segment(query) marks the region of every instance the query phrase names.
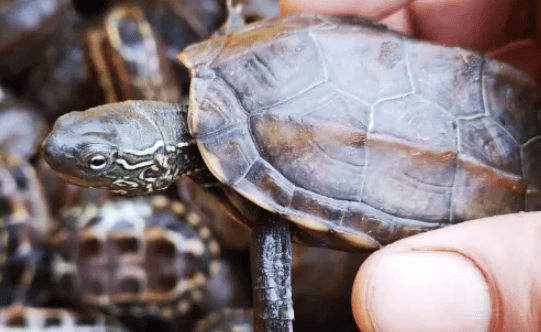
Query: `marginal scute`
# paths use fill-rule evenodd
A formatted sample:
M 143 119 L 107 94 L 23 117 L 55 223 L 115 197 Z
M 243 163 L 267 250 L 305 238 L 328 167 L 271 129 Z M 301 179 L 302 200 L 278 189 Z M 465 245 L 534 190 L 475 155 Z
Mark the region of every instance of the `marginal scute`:
M 365 234 L 377 240 L 380 245 L 388 244 L 404 237 L 404 235 L 413 235 L 428 230 L 440 228 L 443 225 L 436 223 L 432 223 L 407 219 L 401 218 L 391 215 L 360 202 L 349 202 L 347 210 L 344 215 L 340 225 L 343 229 L 352 230 Z
M 459 140 L 460 144 L 459 148 L 460 154 L 477 160 L 484 164 L 514 175 L 522 176 L 519 147 L 513 139 L 504 129 L 489 118 L 484 116 L 480 116 L 472 119 L 459 119 Z
M 301 211 L 301 215 L 304 214 L 303 219 L 307 221 L 302 223 L 304 227 L 311 228 L 309 224 L 318 222 L 330 225 L 338 224 L 346 208 L 346 203 L 342 201 L 332 199 L 328 197 L 315 194 L 309 191 L 297 188 L 294 192 L 290 208 L 297 211 Z M 318 217 L 318 221 L 314 216 Z
M 371 133 L 383 134 L 394 139 L 402 139 L 416 146 L 420 146 L 424 147 L 428 150 L 436 150 L 457 152 L 456 141 L 456 124 L 453 117 L 436 106 L 425 101 L 414 95 L 410 95 L 402 98 L 387 100 L 380 103 L 374 106 L 373 127 Z
M 204 90 L 196 89 L 192 89 L 192 93 L 196 95 L 198 102 L 191 105 L 192 109 L 189 114 L 189 119 L 190 133 L 195 137 L 199 139 L 205 136 L 212 135 L 237 124 L 247 121 L 247 115 L 239 103 L 238 99 L 227 83 L 217 77 L 208 84 Z
M 187 47 L 182 51 L 184 52 L 179 53 L 178 58 L 183 64 L 185 66 L 192 71 L 197 67 L 201 66 L 205 66 L 215 58 L 221 51 L 224 45 L 228 40 L 228 36 L 223 36 L 219 38 L 212 38 L 200 43 L 195 44 Z
M 494 121 L 504 127 L 519 144 L 523 144 L 532 138 L 541 134 L 537 113 L 538 86 L 532 78 L 509 65 L 489 58 L 487 58 L 485 64 L 483 74 L 484 92 L 487 110 Z
M 489 168 L 483 164 L 466 156 L 460 156 L 457 171 L 453 192 L 452 219 L 452 223 L 496 215 L 516 212 L 524 210 L 526 185 L 523 179 L 518 176 L 512 176 L 503 174 L 497 170 Z
M 451 196 L 451 190 L 456 169 L 456 154 L 446 152 L 440 153 L 426 149 L 412 147 L 403 142 L 393 142 L 374 133 L 368 141 L 368 160 L 364 185 L 362 193 L 362 201 L 385 212 L 398 217 L 437 222 L 448 219 Z
M 286 178 L 270 165 L 259 158 L 249 170 L 245 177 L 237 183 L 236 188 L 243 196 L 270 211 L 276 212 L 284 214 L 291 203 L 295 188 Z
M 249 52 L 226 48 L 218 58 L 214 61 L 213 65 L 218 76 L 230 84 L 237 97 L 247 112 L 254 113 L 282 102 L 324 81 L 325 79 L 322 62 L 317 46 L 308 33 L 298 33 L 287 38 L 278 39 L 256 45 Z
M 209 136 L 199 141 L 198 146 L 206 163 L 213 174 L 222 182 L 228 184 L 233 184 L 240 180 L 259 156 L 258 152 L 251 139 L 250 133 L 246 127 L 237 126 L 231 131 L 224 132 L 220 135 Z
M 484 58 L 481 53 L 461 48 L 433 44 L 426 42 L 415 41 L 407 43 L 408 62 L 415 89 L 418 93 L 431 102 L 443 108 L 455 116 L 467 116 L 484 113 L 484 108 L 482 97 L 481 74 Z
M 407 69 L 403 37 L 393 33 L 375 30 L 372 26 L 358 26 L 359 31 L 352 30 L 350 25 L 331 30 L 321 31 L 314 36 L 320 47 L 330 80 L 342 90 L 353 95 L 367 103 L 372 104 L 381 99 L 398 96 L 412 91 Z

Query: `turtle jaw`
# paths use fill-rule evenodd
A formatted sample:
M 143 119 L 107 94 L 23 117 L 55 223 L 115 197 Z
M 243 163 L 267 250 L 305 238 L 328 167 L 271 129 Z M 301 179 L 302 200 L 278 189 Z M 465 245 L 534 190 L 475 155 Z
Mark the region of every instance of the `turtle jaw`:
M 41 152 L 48 165 L 58 174 L 62 177 L 67 176 L 70 172 L 71 167 L 70 166 L 75 164 L 75 149 L 69 147 L 64 139 L 63 135 L 58 135 L 58 132 L 53 131 L 46 137 L 41 146 Z

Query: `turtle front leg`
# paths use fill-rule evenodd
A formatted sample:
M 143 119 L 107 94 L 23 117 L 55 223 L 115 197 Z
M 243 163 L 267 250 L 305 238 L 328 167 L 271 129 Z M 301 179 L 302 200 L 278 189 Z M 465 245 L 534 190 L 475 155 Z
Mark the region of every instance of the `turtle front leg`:
M 254 297 L 254 323 L 256 332 L 265 332 L 272 331 L 280 332 L 293 331 L 293 321 L 294 317 L 291 286 L 291 236 L 289 222 L 277 216 L 263 212 L 252 232 L 251 251 L 251 268 Z

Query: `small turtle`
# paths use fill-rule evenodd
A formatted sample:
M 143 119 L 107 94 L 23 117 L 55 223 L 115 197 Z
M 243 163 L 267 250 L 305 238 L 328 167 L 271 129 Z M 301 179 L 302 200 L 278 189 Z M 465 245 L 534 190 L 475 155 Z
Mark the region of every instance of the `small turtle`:
M 0 310 L 0 330 L 7 332 L 105 332 L 130 332 L 126 328 L 122 327 L 117 323 L 102 315 L 87 312 L 83 312 L 54 308 L 40 308 L 24 306 L 12 306 Z
M 203 0 L 199 1 L 183 0 L 138 0 L 150 22 L 167 46 L 167 56 L 173 61 L 178 62 L 177 55 L 187 46 L 208 37 L 221 26 L 226 17 L 226 10 L 225 1 L 219 0 Z
M 6 0 L 0 2 L 0 77 L 19 74 L 23 70 L 37 64 L 42 57 L 44 48 L 50 43 L 55 43 L 58 47 L 69 32 L 75 17 L 75 13 L 70 0 Z
M 17 98 L 3 87 L 0 86 L 0 150 L 7 153 L 13 154 L 25 159 L 28 159 L 36 154 L 39 146 L 45 137 L 48 131 L 48 127 L 44 117 L 41 114 L 40 110 L 30 103 Z
M 170 200 L 163 196 L 156 196 L 149 199 L 136 198 L 109 201 L 101 205 L 92 203 L 65 209 L 61 213 L 61 218 L 51 237 L 50 246 L 62 256 L 53 263 L 54 276 L 64 293 L 77 301 L 116 315 L 141 317 L 148 315 L 168 320 L 188 313 L 195 303 L 202 303 L 207 279 L 216 273 L 220 266 L 217 259 L 220 249 L 209 229 L 200 223 L 199 216 L 177 201 Z
M 401 238 L 470 219 L 541 208 L 541 179 L 539 175 L 541 136 L 538 114 L 538 87 L 526 74 L 508 65 L 486 57 L 475 51 L 415 40 L 368 19 L 303 14 L 261 21 L 187 48 L 179 57 L 192 73 L 189 106 L 146 101 L 110 104 L 60 117 L 43 145 L 44 156 L 54 170 L 74 184 L 109 188 L 123 193 L 142 194 L 167 187 L 180 175 L 188 175 L 220 197 L 254 226 L 252 233 L 252 273 L 256 330 L 292 330 L 293 313 L 290 284 L 291 230 L 295 241 L 350 251 L 374 250 Z
M 252 310 L 248 309 L 234 308 L 223 308 L 223 309 L 214 311 L 206 317 L 198 322 L 192 331 L 193 332 L 253 332 L 254 330 L 252 315 L 253 316 Z
M 161 41 L 155 33 L 139 7 L 135 5 L 122 4 L 109 9 L 105 14 L 101 23 L 87 28 L 84 34 L 85 50 L 91 70 L 96 77 L 97 83 L 101 89 L 106 103 L 134 99 L 147 99 L 174 102 L 180 101 L 181 94 L 180 87 L 175 75 L 172 71 L 172 63 L 165 55 L 165 49 Z

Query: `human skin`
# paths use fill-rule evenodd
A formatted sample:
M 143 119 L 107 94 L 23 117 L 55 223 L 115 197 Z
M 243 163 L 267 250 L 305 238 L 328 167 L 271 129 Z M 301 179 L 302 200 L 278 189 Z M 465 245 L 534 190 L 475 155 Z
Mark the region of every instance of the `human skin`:
M 472 221 L 415 236 L 396 242 L 371 255 L 361 266 L 352 291 L 352 308 L 358 326 L 363 332 L 444 331 L 541 331 L 541 212 L 500 216 Z M 512 64 L 528 73 L 540 83 L 541 53 L 535 43 L 541 44 L 541 29 L 535 19 L 541 15 L 541 1 L 481 0 L 421 0 L 417 1 L 393 0 L 370 1 L 352 0 L 282 0 L 280 6 L 284 15 L 307 11 L 334 14 L 358 15 L 375 17 L 397 30 L 425 39 L 445 44 L 466 46 Z

